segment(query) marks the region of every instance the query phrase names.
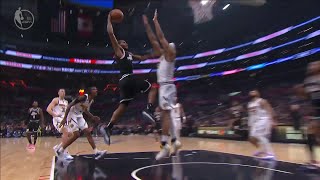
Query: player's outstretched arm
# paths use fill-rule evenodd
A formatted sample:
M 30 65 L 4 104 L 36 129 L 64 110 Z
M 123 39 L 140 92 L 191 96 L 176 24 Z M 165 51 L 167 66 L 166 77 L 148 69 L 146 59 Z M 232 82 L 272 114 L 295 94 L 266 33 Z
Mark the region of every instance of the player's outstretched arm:
M 156 36 L 152 30 L 152 29 L 149 23 L 148 19 L 146 15 L 142 15 L 143 21 L 147 35 L 148 38 L 153 48 L 153 55 L 156 56 L 160 56 L 161 54 L 161 47 L 158 41 Z
M 124 53 L 123 50 L 118 43 L 118 41 L 115 36 L 114 34 L 110 13 L 108 16 L 107 30 L 112 46 L 114 50 L 115 54 L 116 57 L 119 58 L 123 57 Z
M 171 48 L 166 38 L 165 37 L 160 25 L 158 21 L 158 14 L 156 9 L 153 20 L 154 22 L 156 33 L 162 47 L 166 52 L 166 53 L 170 53 L 168 55 L 174 58 L 173 59 L 174 61 L 175 57 L 176 53 L 175 48 Z
M 53 108 L 58 104 L 58 98 L 54 98 L 48 106 L 46 110 L 52 117 L 58 117 L 58 115 L 53 112 Z

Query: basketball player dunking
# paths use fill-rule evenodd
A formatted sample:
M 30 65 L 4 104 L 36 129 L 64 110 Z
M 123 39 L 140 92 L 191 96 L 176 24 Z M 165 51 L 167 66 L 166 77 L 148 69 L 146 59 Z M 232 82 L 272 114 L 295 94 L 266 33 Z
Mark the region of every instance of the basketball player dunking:
M 132 60 L 135 59 L 142 61 L 153 57 L 157 57 L 161 54 L 156 54 L 156 53 L 142 56 L 138 55 L 134 55 L 128 52 L 128 44 L 123 40 L 117 40 L 114 34 L 110 13 L 108 19 L 107 31 L 113 47 L 115 54 L 115 58 L 119 67 L 122 76 L 119 81 L 120 95 L 120 103 L 118 107 L 114 112 L 109 123 L 105 128 L 101 127 L 100 130 L 104 137 L 105 143 L 110 145 L 110 141 L 111 131 L 113 127 L 117 122 L 122 115 L 124 114 L 127 109 L 129 104 L 134 98 L 136 94 L 141 92 L 145 93 L 149 92 L 147 110 L 145 110 L 143 114 L 145 115 L 154 122 L 155 121 L 153 116 L 154 110 L 153 104 L 155 100 L 157 92 L 155 88 L 152 88 L 151 84 L 146 80 L 142 80 L 137 78 L 133 73 L 133 69 Z
M 311 158 L 310 164 L 313 166 L 317 166 L 319 169 L 319 162 L 316 161 L 315 151 L 315 147 L 317 143 L 317 137 L 318 139 L 318 143 L 320 143 L 320 92 L 320 61 L 309 63 L 307 71 L 307 76 L 304 81 L 304 92 L 307 98 L 310 100 L 315 112 L 314 120 L 311 121 L 308 126 L 307 137 L 307 143 L 308 149 L 310 153 L 310 160 Z
M 261 159 L 275 159 L 274 153 L 269 140 L 274 123 L 275 115 L 274 117 L 274 112 L 271 106 L 268 102 L 267 100 L 261 98 L 260 93 L 256 90 L 254 90 L 249 93 L 249 95 L 251 99 L 249 103 L 248 104 L 248 111 L 249 117 L 248 121 L 249 129 L 249 141 L 258 148 L 261 148 L 261 150 L 255 153 L 254 156 Z
M 73 101 L 67 106 L 64 117 L 60 124 L 59 128 L 62 128 L 68 120 L 68 127 L 71 132 L 73 132 L 73 136 L 71 138 L 67 139 L 66 143 L 63 143 L 61 147 L 55 152 L 60 155 L 62 154 L 63 155 L 65 159 L 70 160 L 66 155 L 66 153 L 63 153 L 66 148 L 73 143 L 76 139 L 80 137 L 80 133 L 79 130 L 81 130 L 86 135 L 87 139 L 93 150 L 95 154 L 95 159 L 99 159 L 105 155 L 106 151 L 100 151 L 97 149 L 94 141 L 91 134 L 91 130 L 89 130 L 88 125 L 86 121 L 83 116 L 83 112 L 84 113 L 92 120 L 96 122 L 100 121 L 99 117 L 93 115 L 89 112 L 91 104 L 93 103 L 94 99 L 97 95 L 97 88 L 95 87 L 91 87 L 86 91 L 90 94 L 85 94 L 82 96 L 80 96 Z
M 156 155 L 156 160 L 159 160 L 170 155 L 170 147 L 167 142 L 168 140 L 170 126 L 171 128 L 172 143 L 173 149 L 173 153 L 176 153 L 181 146 L 178 135 L 180 130 L 177 126 L 177 123 L 174 123 L 174 118 L 172 117 L 176 101 L 177 94 L 176 87 L 173 80 L 174 76 L 175 67 L 176 49 L 174 43 L 168 43 L 168 42 L 163 33 L 157 18 L 158 14 L 156 9 L 153 19 L 157 36 L 155 36 L 149 24 L 146 15 L 143 16 L 143 20 L 148 37 L 151 44 L 153 44 L 153 52 L 161 52 L 160 60 L 157 71 L 157 81 L 160 86 L 159 91 L 159 105 L 161 109 L 162 128 L 161 143 L 162 150 Z M 158 43 L 157 37 L 160 41 Z
M 28 141 L 29 143 L 27 147 L 29 149 L 35 149 L 35 145 L 37 140 L 37 132 L 40 126 L 40 124 L 42 128 L 46 127 L 44 125 L 44 118 L 42 109 L 38 107 L 38 102 L 36 101 L 34 101 L 31 108 L 29 108 L 28 113 L 28 118 L 26 123 L 27 125 L 27 133 L 26 131 Z M 34 137 L 34 141 L 32 145 L 31 136 L 31 135 L 35 136 Z
M 66 100 L 65 99 L 65 89 L 59 89 L 58 94 L 59 97 L 54 98 L 48 106 L 47 108 L 47 112 L 53 117 L 53 123 L 54 127 L 58 130 L 59 133 L 62 133 L 62 142 L 58 145 L 54 146 L 54 148 L 53 148 L 55 152 L 62 146 L 62 143 L 66 143 L 67 139 L 72 136 L 72 133 L 69 133 L 68 130 L 67 126 L 64 126 L 60 128 L 61 121 L 62 121 L 65 114 L 66 109 L 68 105 L 68 101 Z M 71 155 L 66 154 L 65 156 L 69 156 L 68 157 L 68 159 L 72 159 L 72 157 L 69 157 Z

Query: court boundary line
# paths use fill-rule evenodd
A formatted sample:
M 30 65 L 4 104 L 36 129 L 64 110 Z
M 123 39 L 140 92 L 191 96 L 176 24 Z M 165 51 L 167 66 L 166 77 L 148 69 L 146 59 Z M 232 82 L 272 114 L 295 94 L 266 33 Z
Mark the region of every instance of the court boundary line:
M 50 180 L 54 180 L 54 176 L 55 162 L 55 156 L 53 156 L 52 161 L 50 175 Z
M 286 171 L 279 170 L 275 169 L 258 166 L 255 166 L 243 164 L 223 163 L 207 162 L 206 162 L 182 162 L 178 163 L 172 163 L 158 164 L 146 166 L 139 168 L 133 171 L 132 170 L 131 176 L 133 179 L 138 180 L 143 180 L 136 175 L 139 171 L 150 168 L 155 167 L 171 165 L 184 165 L 197 164 L 201 164 L 218 165 L 223 165 L 238 166 L 254 168 L 262 169 L 277 172 L 288 174 L 289 174 L 293 175 L 294 173 Z

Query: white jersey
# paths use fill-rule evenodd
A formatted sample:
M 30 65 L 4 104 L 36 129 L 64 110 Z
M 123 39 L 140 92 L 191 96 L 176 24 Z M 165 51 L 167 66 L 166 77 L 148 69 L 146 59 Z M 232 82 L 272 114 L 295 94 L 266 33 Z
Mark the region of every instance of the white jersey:
M 75 105 L 70 109 L 70 113 L 73 113 L 71 114 L 82 116 L 83 111 L 84 113 L 85 107 L 89 112 L 90 108 L 90 107 L 93 102 L 93 100 L 92 100 L 89 102 L 88 94 L 85 94 L 86 98 L 87 99 L 83 102 L 80 102 Z
M 261 105 L 261 104 L 263 100 L 262 98 L 256 98 L 258 99 L 249 102 L 248 107 L 249 115 L 249 119 L 252 118 L 258 119 L 261 118 L 269 118 L 270 116 L 266 109 L 264 109 Z
M 60 100 L 62 99 L 58 99 L 58 104 L 53 107 L 53 112 L 57 115 L 61 115 L 59 116 L 63 117 L 65 113 L 65 111 L 68 105 L 68 101 L 64 99 Z
M 158 65 L 157 74 L 157 79 L 158 83 L 172 82 L 174 77 L 175 63 L 175 61 L 170 62 L 166 61 L 165 57 L 163 54 L 159 59 L 160 61 Z

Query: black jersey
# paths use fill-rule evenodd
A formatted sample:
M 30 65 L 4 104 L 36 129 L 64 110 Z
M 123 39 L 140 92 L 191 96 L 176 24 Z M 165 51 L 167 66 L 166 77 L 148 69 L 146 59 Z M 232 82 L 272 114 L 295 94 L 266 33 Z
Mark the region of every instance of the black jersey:
M 29 122 L 39 122 L 40 120 L 40 108 L 30 108 L 28 112 L 29 114 Z
M 127 51 L 124 51 L 124 54 L 122 58 L 117 58 L 117 62 L 121 75 L 128 74 L 132 74 L 133 72 L 133 67 L 132 60 L 133 62 L 133 57 L 131 53 Z

